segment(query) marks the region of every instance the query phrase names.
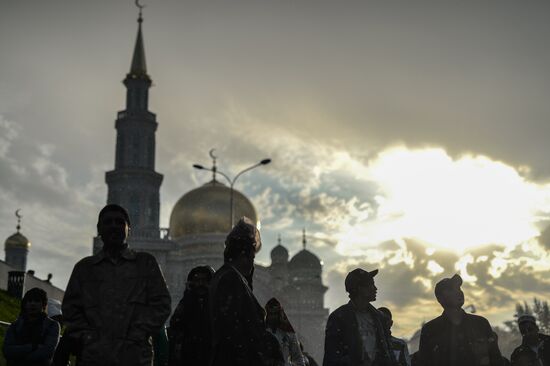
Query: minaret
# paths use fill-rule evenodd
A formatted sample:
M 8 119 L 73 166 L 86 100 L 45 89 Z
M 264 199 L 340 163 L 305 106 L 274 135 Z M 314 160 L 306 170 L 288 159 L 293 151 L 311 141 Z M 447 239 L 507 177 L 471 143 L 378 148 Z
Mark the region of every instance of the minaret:
M 156 115 L 148 110 L 148 92 L 152 83 L 151 79 L 147 73 L 142 31 L 142 12 L 140 7 L 137 36 L 130 70 L 123 82 L 127 89 L 125 110 L 118 112 L 115 127 L 117 131 L 115 169 L 106 173 L 106 182 L 108 186 L 108 195 L 107 202 L 119 204 L 129 211 L 131 223 L 131 238 L 160 238 L 159 221 L 160 202 L 159 191 L 163 176 L 155 171 L 155 133 L 157 128 Z

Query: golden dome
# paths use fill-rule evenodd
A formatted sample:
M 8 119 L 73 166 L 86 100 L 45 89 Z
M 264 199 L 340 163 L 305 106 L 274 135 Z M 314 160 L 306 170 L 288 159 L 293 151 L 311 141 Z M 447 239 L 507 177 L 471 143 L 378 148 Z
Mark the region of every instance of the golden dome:
M 11 249 L 16 248 L 29 249 L 31 245 L 30 241 L 23 235 L 19 232 L 17 232 L 6 239 L 5 244 L 5 249 Z
M 173 209 L 170 218 L 170 235 L 174 239 L 187 235 L 210 233 L 220 233 L 227 234 L 230 230 L 230 188 L 220 182 L 213 180 L 196 189 L 190 191 L 180 198 Z M 253 205 L 243 194 L 234 189 L 233 196 L 234 211 L 233 214 L 235 224 L 243 215 L 249 217 L 253 222 L 257 222 L 256 212 Z

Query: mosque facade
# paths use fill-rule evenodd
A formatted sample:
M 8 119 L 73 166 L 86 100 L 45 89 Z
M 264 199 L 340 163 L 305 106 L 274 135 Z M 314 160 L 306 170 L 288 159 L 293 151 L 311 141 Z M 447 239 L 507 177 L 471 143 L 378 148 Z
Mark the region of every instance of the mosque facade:
M 155 256 L 165 276 L 172 298 L 172 310 L 176 307 L 184 291 L 188 272 L 195 266 L 209 265 L 216 269 L 222 265 L 225 238 L 231 227 L 230 208 L 231 188 L 216 179 L 215 172 L 211 181 L 184 194 L 173 207 L 168 229 L 161 229 L 159 224 L 160 208 L 160 187 L 164 176 L 155 171 L 155 135 L 158 125 L 155 114 L 148 110 L 149 89 L 152 82 L 147 72 L 142 31 L 142 18 L 140 13 L 138 29 L 130 70 L 123 82 L 127 90 L 125 109 L 118 112 L 115 127 L 117 132 L 114 169 L 106 173 L 105 179 L 108 187 L 107 203 L 117 203 L 128 209 L 131 222 L 130 244 L 133 249 L 148 252 Z M 256 265 L 253 282 L 254 292 L 261 304 L 265 304 L 271 297 L 276 297 L 283 305 L 306 350 L 321 362 L 324 339 L 324 329 L 329 310 L 324 307 L 324 295 L 328 288 L 322 284 L 322 261 L 307 248 L 305 231 L 302 239 L 303 249 L 291 258 L 287 249 L 280 242 L 271 250 L 271 264 L 267 266 Z M 233 222 L 244 216 L 258 222 L 256 209 L 247 197 L 238 191 L 233 190 Z M 102 245 L 101 240 L 96 237 L 93 241 L 93 252 L 99 251 Z

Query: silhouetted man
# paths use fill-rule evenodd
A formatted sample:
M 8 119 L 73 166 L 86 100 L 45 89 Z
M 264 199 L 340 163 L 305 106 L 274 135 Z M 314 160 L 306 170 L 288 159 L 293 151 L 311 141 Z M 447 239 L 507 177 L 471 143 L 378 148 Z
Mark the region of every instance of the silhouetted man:
M 407 343 L 402 339 L 397 338 L 391 335 L 391 329 L 393 325 L 393 319 L 391 311 L 386 307 L 381 307 L 377 309 L 386 317 L 388 332 L 390 336 L 391 346 L 399 366 L 411 366 L 411 362 L 409 354 L 408 349 Z
M 277 346 L 277 342 L 265 329 L 265 312 L 254 296 L 250 287 L 254 265 L 254 259 L 261 246 L 260 234 L 253 222 L 247 218 L 242 218 L 231 231 L 226 238 L 224 254 L 224 264 L 215 274 L 210 285 L 209 302 L 212 326 L 213 349 L 211 362 L 211 366 L 259 366 L 275 364 L 273 345 Z
M 435 289 L 435 295 L 438 301 L 444 309 L 443 314 L 425 324 L 421 331 L 419 351 L 421 365 L 426 366 L 502 366 L 502 357 L 489 322 L 483 317 L 466 313 L 462 308 L 464 301 L 464 295 L 461 289 L 462 281 L 460 275 L 455 275 L 451 278 L 445 278 L 437 283 Z
M 19 316 L 16 321 L 9 325 L 6 333 L 3 346 L 3 353 L 8 365 L 13 366 L 43 366 L 50 365 L 59 339 L 60 327 L 58 322 L 49 318 L 46 311 L 48 301 L 46 292 L 38 288 L 33 288 L 26 292 L 21 302 L 21 311 Z
M 389 336 L 383 315 L 369 303 L 376 300 L 377 289 L 374 282 L 374 278 L 379 270 L 368 272 L 358 268 L 348 273 L 345 280 L 345 287 L 351 300 L 330 314 L 326 328 L 325 349 L 323 366 L 379 366 L 396 365 L 395 357 L 391 349 Z
M 186 286 L 183 296 L 178 305 L 170 321 L 169 335 L 170 345 L 170 366 L 194 365 L 199 366 L 204 365 L 208 365 L 210 356 L 211 334 L 209 318 L 208 297 L 208 291 L 210 282 L 214 274 L 214 270 L 209 266 L 200 266 L 192 269 L 188 274 Z
M 523 315 L 518 318 L 518 324 L 520 332 L 522 335 L 522 344 L 514 350 L 511 356 L 511 362 L 512 366 L 550 366 L 550 336 L 539 333 L 539 329 L 537 325 L 536 320 L 533 315 Z
M 128 247 L 127 240 L 130 229 L 130 221 L 127 211 L 119 205 L 110 204 L 104 207 L 99 214 L 97 228 L 104 245 L 102 249 L 95 255 L 84 258 L 75 265 L 65 293 L 62 309 L 69 334 L 79 339 L 82 345 L 81 357 L 78 361 L 79 366 L 97 365 L 102 366 L 143 366 L 152 364 L 152 337 L 158 333 L 170 314 L 170 297 L 164 278 L 154 257 L 148 253 L 136 252 Z

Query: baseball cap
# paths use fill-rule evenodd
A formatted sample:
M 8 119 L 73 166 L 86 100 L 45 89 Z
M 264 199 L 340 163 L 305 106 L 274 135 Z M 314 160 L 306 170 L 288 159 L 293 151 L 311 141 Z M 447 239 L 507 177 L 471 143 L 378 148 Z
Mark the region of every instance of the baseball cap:
M 436 284 L 435 289 L 435 294 L 436 298 L 439 298 L 443 291 L 454 288 L 455 287 L 459 287 L 462 285 L 463 281 L 460 275 L 456 274 L 450 278 L 445 278 L 441 280 Z
M 358 287 L 362 285 L 368 284 L 378 273 L 378 269 L 369 272 L 364 270 L 360 268 L 357 268 L 348 273 L 345 279 L 345 286 L 346 292 L 350 293 L 352 291 Z

